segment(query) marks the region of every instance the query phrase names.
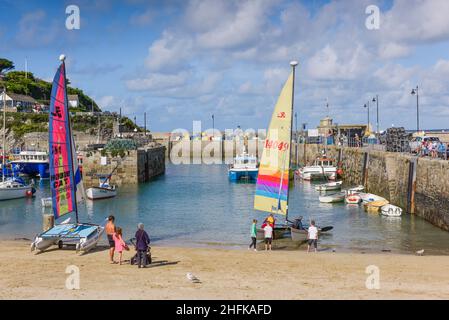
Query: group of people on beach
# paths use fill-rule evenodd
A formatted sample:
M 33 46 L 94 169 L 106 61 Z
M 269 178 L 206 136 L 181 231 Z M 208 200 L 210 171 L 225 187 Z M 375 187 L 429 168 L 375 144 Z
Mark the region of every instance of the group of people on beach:
M 109 215 L 107 225 L 106 223 L 105 229 L 109 245 L 109 256 L 111 264 L 118 264 L 122 265 L 123 260 L 122 259 L 124 250 L 129 251 L 129 247 L 123 239 L 122 228 L 115 226 L 115 218 L 113 215 Z M 144 268 L 148 265 L 147 252 L 149 247 L 150 241 L 149 235 L 144 229 L 143 223 L 139 223 L 135 235 L 136 264 L 137 264 L 139 268 Z M 114 260 L 115 251 L 119 254 L 119 261 Z
M 272 243 L 274 236 L 275 224 L 276 220 L 271 213 L 264 221 L 261 227 L 264 233 L 264 237 L 265 251 L 272 251 Z M 308 233 L 307 236 L 308 247 L 307 252 L 310 252 L 311 247 L 313 246 L 316 253 L 317 251 L 318 234 L 318 230 L 315 225 L 315 221 L 312 219 L 311 224 L 307 230 Z M 250 231 L 251 237 L 251 242 L 249 246 L 248 250 L 254 249 L 254 251 L 257 251 L 257 220 L 253 219 Z

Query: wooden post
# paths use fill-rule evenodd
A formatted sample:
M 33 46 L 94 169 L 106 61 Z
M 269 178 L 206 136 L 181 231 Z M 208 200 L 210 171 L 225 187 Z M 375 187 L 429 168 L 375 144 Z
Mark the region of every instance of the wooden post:
M 54 226 L 54 215 L 52 214 L 43 214 L 43 230 L 44 232 L 50 229 Z

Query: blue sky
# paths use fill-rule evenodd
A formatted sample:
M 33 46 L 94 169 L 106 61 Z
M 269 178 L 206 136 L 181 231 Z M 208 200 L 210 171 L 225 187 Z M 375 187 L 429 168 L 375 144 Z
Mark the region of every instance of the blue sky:
M 416 99 L 410 95 L 411 88 L 420 85 L 421 128 L 447 128 L 449 120 L 449 20 L 446 15 L 449 10 L 449 0 L 407 0 L 385 1 L 380 0 L 312 1 L 268 0 L 251 1 L 215 0 L 163 1 L 125 0 L 42 1 L 0 0 L 0 56 L 13 60 L 17 69 L 22 70 L 27 57 L 30 72 L 44 79 L 51 79 L 57 67 L 59 53 L 67 54 L 67 72 L 71 82 L 93 97 L 104 109 L 117 111 L 121 107 L 126 115 L 143 119 L 143 112 L 147 111 L 151 130 L 168 131 L 178 128 L 191 129 L 193 120 L 203 120 L 203 128 L 211 127 L 211 115 L 215 114 L 216 127 L 223 129 L 237 127 L 266 128 L 276 99 L 289 71 L 289 60 L 300 60 L 297 76 L 295 105 L 299 122 L 314 128 L 326 114 L 325 103 L 329 100 L 331 116 L 339 123 L 365 123 L 367 116 L 363 104 L 379 93 L 381 129 L 393 125 L 414 129 L 416 121 Z M 71 4 L 80 6 L 81 30 L 67 30 L 65 8 Z M 367 30 L 365 8 L 373 3 L 381 9 L 379 30 Z M 371 119 L 375 119 L 375 112 L 372 108 Z

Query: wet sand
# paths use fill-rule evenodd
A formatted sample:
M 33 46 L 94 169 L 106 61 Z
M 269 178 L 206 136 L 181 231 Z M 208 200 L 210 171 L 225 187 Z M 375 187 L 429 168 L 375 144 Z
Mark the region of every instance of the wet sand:
M 72 250 L 54 248 L 40 254 L 30 253 L 29 241 L 0 241 L 0 299 L 95 299 L 449 299 L 449 256 L 421 256 L 386 253 L 375 254 L 319 252 L 315 254 L 302 251 L 292 251 L 278 250 L 273 252 L 203 248 L 165 247 L 152 246 L 154 264 L 148 268 L 140 269 L 127 263 L 121 266 L 109 264 L 107 247 L 100 247 L 89 253 L 81 255 Z M 66 289 L 66 267 L 76 265 L 80 271 L 80 290 Z M 380 273 L 380 289 L 366 289 L 367 276 L 366 268 L 371 265 L 378 266 Z M 192 283 L 185 275 L 190 272 L 200 279 L 200 283 Z M 124 252 L 124 258 L 128 260 L 134 251 Z

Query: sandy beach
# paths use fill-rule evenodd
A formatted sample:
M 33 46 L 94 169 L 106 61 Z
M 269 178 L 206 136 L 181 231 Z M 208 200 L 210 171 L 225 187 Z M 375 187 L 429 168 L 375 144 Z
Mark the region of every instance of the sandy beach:
M 320 252 L 316 254 L 308 254 L 302 251 L 288 251 L 256 252 L 244 250 L 237 250 L 152 246 L 154 264 L 144 270 L 130 265 L 112 265 L 108 263 L 108 253 L 105 247 L 100 247 L 88 254 L 78 255 L 75 251 L 55 248 L 40 254 L 31 253 L 28 241 L 1 241 L 0 280 L 0 299 L 90 299 L 449 299 L 449 256 L 426 256 L 400 255 L 388 253 L 374 254 Z M 70 290 L 65 287 L 67 277 L 66 268 L 70 265 L 76 265 L 80 271 L 80 290 Z M 380 272 L 380 289 L 367 289 L 365 284 L 367 277 L 366 266 L 376 265 Z M 185 277 L 189 271 L 200 279 L 201 283 L 193 283 Z M 123 256 L 128 260 L 134 252 L 130 251 Z

